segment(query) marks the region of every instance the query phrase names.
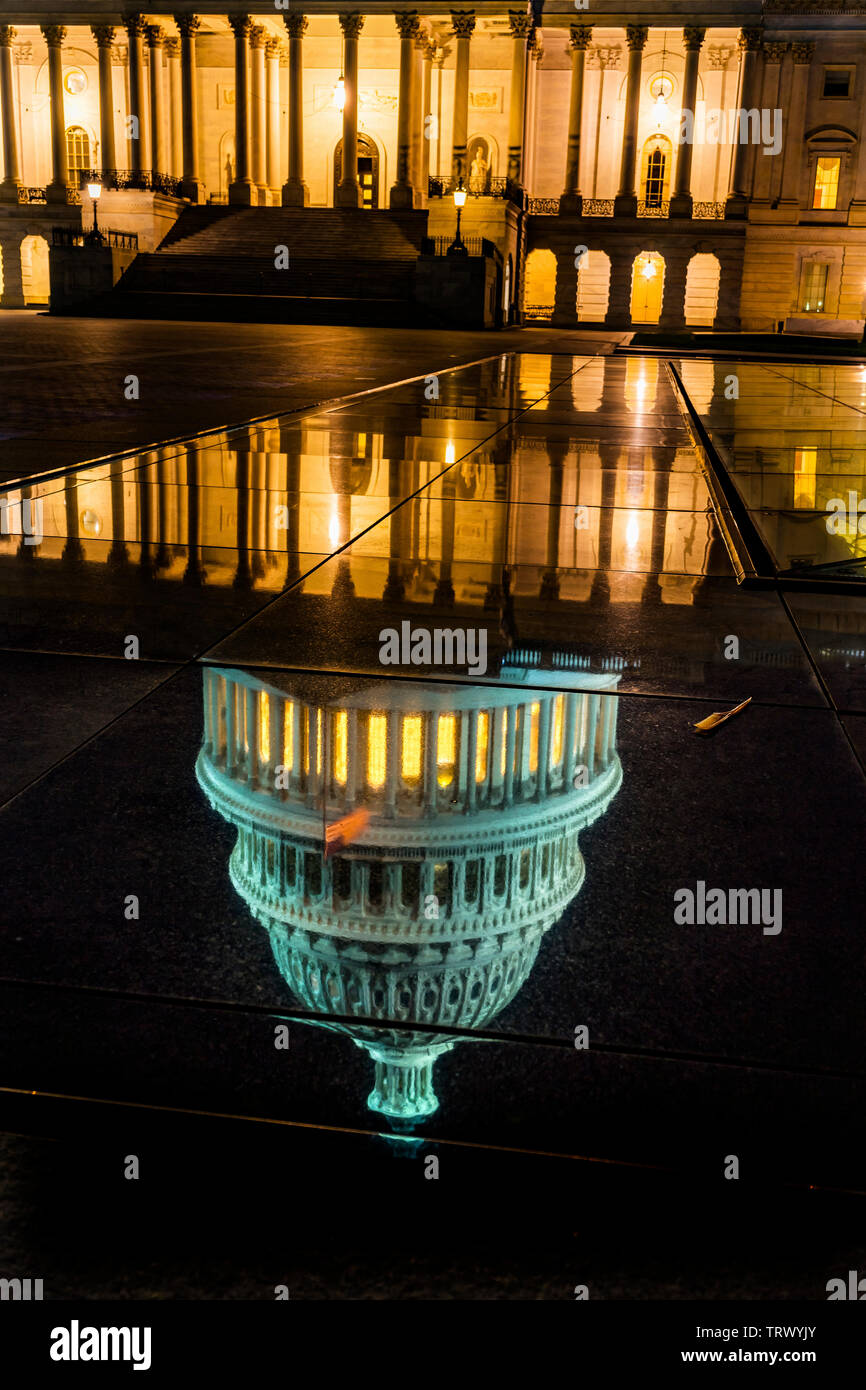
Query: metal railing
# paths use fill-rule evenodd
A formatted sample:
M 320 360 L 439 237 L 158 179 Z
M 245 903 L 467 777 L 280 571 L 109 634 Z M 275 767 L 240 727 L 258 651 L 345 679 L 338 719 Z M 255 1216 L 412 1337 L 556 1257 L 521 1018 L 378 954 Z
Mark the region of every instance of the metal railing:
M 90 170 L 80 171 L 79 178 L 81 187 L 90 182 L 99 182 L 106 191 L 124 191 L 129 190 L 158 192 L 170 196 L 181 196 L 181 180 L 173 176 L 151 170 L 134 171 L 113 169 L 103 170 Z
M 614 199 L 584 198 L 582 201 L 582 215 L 586 217 L 613 217 L 614 213 Z
M 32 187 L 18 186 L 18 204 L 23 205 L 46 205 L 48 201 L 46 187 Z M 81 202 L 80 190 L 70 187 L 66 187 L 66 204 L 77 205 Z
M 466 249 L 466 254 L 470 257 L 478 257 L 495 254 L 493 243 L 480 236 L 463 236 L 462 242 Z M 438 236 L 425 238 L 423 250 L 425 254 L 431 254 L 437 257 L 447 256 L 455 240 L 453 236 Z
M 507 199 L 512 196 L 513 182 L 507 178 L 499 177 L 487 176 L 473 186 L 472 181 L 463 184 L 468 197 L 490 197 Z M 428 180 L 428 198 L 442 198 L 451 196 L 458 186 L 458 181 L 453 178 L 437 178 L 431 176 Z
M 725 202 L 703 202 L 694 202 L 692 212 L 692 218 L 695 220 L 724 220 L 725 212 Z
M 529 198 L 527 205 L 527 210 L 530 214 L 537 215 L 558 215 L 560 210 L 560 200 L 557 198 Z
M 670 214 L 670 200 L 654 200 L 650 201 L 642 200 L 638 200 L 637 205 L 637 217 L 642 218 L 668 218 Z
M 95 232 L 63 227 L 53 227 L 52 232 L 52 243 L 57 246 L 83 247 L 88 246 L 103 246 L 123 250 L 138 250 L 138 234 L 134 232 L 124 232 L 108 229 Z
M 553 317 L 555 305 L 525 305 L 523 310 L 525 319 L 532 320 L 548 320 Z

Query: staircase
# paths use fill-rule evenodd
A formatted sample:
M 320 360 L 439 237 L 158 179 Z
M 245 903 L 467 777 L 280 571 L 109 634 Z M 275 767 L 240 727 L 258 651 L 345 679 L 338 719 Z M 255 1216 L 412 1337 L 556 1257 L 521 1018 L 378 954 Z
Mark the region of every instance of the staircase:
M 119 282 L 102 311 L 144 316 L 281 321 L 285 322 L 396 323 L 418 321 L 411 303 L 414 271 L 426 233 L 427 213 L 326 209 L 187 207 L 155 252 L 138 256 Z M 281 247 L 288 251 L 288 268 L 275 268 Z

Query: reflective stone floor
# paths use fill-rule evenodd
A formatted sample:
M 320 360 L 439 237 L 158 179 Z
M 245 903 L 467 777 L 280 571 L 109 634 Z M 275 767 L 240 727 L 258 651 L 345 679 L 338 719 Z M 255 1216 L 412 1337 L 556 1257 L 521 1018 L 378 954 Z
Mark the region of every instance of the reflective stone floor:
M 0 555 L 3 915 L 0 1106 L 7 1168 L 0 1209 L 31 1210 L 32 1237 L 6 1233 L 5 1265 L 36 1250 L 60 1297 L 272 1297 L 262 1204 L 203 1273 L 158 1221 L 162 1198 L 206 1229 L 205 1200 L 233 1172 L 255 1189 L 257 1163 L 318 1176 L 318 1197 L 330 1190 L 328 1217 L 294 1208 L 293 1276 L 300 1297 L 568 1297 L 585 1281 L 602 1297 L 825 1297 L 826 1280 L 862 1261 L 863 970 L 861 849 L 866 821 L 866 638 L 857 594 L 738 584 L 671 374 L 659 359 L 509 353 L 349 402 L 91 466 L 8 493 Z M 842 464 L 857 478 L 858 387 L 841 367 L 808 382 L 806 369 L 682 363 L 682 384 L 751 509 L 798 510 L 796 487 L 811 488 L 809 514 L 825 506 Z M 138 1253 L 119 1276 L 110 1238 L 79 1260 L 50 1244 L 37 1193 L 106 1181 L 105 1143 L 131 1153 L 134 1134 L 161 1174 L 134 1210 L 137 1231 L 161 1230 L 159 1254 Z M 411 1247 L 358 1208 L 397 1193 L 412 1222 L 433 1222 L 445 1246 Z M 483 1257 L 474 1243 L 480 1191 L 513 1205 L 515 1188 L 537 1194 L 504 1224 L 483 1201 Z M 166 1170 L 166 1152 L 216 1152 L 202 1185 Z M 48 1142 L 84 1136 L 88 1160 L 61 1171 Z M 706 739 L 693 724 L 750 696 L 752 704 Z M 814 394 L 827 443 L 797 443 Z M 793 417 L 765 446 L 766 400 Z M 335 1183 L 356 1223 L 336 1228 Z M 104 1229 L 122 1219 L 123 1198 L 110 1196 Z M 724 392 L 732 371 L 741 385 L 733 413 Z M 442 1164 L 438 1185 L 423 1178 L 431 1154 Z M 722 1176 L 732 1154 L 742 1177 Z

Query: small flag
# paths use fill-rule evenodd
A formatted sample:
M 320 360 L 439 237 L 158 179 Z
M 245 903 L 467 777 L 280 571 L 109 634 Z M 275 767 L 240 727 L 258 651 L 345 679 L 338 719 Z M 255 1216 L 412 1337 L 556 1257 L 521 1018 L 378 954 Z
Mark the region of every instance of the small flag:
M 358 838 L 369 822 L 370 816 L 368 809 L 362 808 L 345 815 L 325 828 L 325 842 L 324 857 L 325 861 Z

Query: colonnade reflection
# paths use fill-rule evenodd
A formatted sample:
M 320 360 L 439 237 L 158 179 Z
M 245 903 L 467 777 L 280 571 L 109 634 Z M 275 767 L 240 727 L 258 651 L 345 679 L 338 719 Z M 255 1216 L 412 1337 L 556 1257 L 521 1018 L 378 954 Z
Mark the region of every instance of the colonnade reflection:
M 517 995 L 533 968 L 544 934 L 562 919 L 585 879 L 579 833 L 604 813 L 621 785 L 622 771 L 616 748 L 617 676 L 563 671 L 555 689 L 351 682 L 325 696 L 321 679 L 277 672 L 262 681 L 239 669 L 213 667 L 203 671 L 204 733 L 195 773 L 209 803 L 239 832 L 228 868 L 235 889 L 269 936 L 277 968 L 297 1002 L 323 1025 L 347 1035 L 375 1061 L 375 1080 L 367 1104 L 397 1127 L 411 1127 L 437 1109 L 433 1064 L 468 1031 L 488 1026 Z M 345 836 L 335 854 L 325 853 L 325 825 Z

